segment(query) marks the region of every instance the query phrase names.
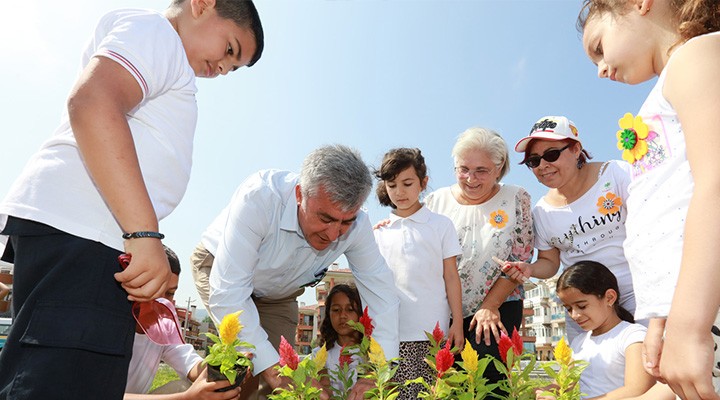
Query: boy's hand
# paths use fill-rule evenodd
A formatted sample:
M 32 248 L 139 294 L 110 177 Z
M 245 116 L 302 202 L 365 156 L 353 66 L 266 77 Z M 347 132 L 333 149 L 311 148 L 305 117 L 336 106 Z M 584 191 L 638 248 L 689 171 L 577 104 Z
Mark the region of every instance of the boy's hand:
M 129 266 L 124 271 L 115 274 L 115 278 L 128 293 L 128 300 L 141 302 L 150 301 L 164 295 L 171 273 L 167 257 L 160 240 L 149 238 L 125 240 L 125 247 L 126 253 L 132 256 Z
M 222 400 L 239 399 L 240 393 L 240 387 L 234 388 L 224 392 L 215 392 L 215 390 L 224 388 L 231 385 L 228 381 L 207 382 L 207 368 L 204 368 L 198 377 L 193 383 L 191 387 L 184 393 L 184 398 L 191 400 Z

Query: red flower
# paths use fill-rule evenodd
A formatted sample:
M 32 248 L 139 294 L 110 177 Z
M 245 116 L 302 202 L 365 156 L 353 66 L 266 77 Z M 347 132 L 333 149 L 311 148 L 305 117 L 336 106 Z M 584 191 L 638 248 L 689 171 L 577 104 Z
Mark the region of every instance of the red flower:
M 511 339 L 514 353 L 516 356 L 520 356 L 523 352 L 523 342 L 517 330 L 517 328 L 514 328 Z
M 341 368 L 346 365 L 350 365 L 352 362 L 352 356 L 348 354 L 345 354 L 345 350 L 346 346 L 342 346 L 340 353 L 339 360 L 339 365 Z
M 289 344 L 283 336 L 281 336 L 281 340 L 279 348 L 280 360 L 280 365 L 283 366 L 287 365 L 290 369 L 295 370 L 297 369 L 300 360 L 298 355 L 295 351 L 292 345 Z
M 432 333 L 433 338 L 435 341 L 435 343 L 439 345 L 443 339 L 445 335 L 443 331 L 441 330 L 439 326 L 439 322 L 437 322 L 435 327 Z
M 368 307 L 367 305 L 364 309 L 363 314 L 360 318 L 359 321 L 364 327 L 364 335 L 365 337 L 369 337 L 372 335 L 374 328 L 372 323 L 372 319 L 369 317 L 368 312 Z
M 445 372 L 453 365 L 454 361 L 454 357 L 450 350 L 450 341 L 447 341 L 444 347 L 437 353 L 436 358 L 436 368 L 438 372 L 438 377 L 442 377 Z
M 498 341 L 499 352 L 503 362 L 507 365 L 507 356 L 508 350 L 513 347 L 513 343 L 511 339 L 507 335 L 504 331 L 501 331 L 501 337 L 499 343 Z

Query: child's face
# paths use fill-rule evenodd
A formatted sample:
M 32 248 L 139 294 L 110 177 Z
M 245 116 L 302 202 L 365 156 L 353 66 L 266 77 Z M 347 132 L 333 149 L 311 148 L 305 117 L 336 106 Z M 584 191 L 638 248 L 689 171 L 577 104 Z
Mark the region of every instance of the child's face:
M 345 293 L 338 292 L 333 295 L 330 310 L 330 321 L 333 328 L 338 334 L 341 337 L 348 337 L 353 335 L 354 329 L 347 324 L 347 321 L 359 321 L 360 316 L 357 309 L 355 310 L 349 298 Z
M 614 326 L 613 322 L 618 318 L 614 309 L 613 305 L 615 301 L 614 291 L 609 289 L 604 297 L 600 297 L 590 294 L 586 294 L 575 288 L 565 288 L 557 293 L 564 306 L 573 320 L 585 331 L 593 331 L 593 335 L 598 335 L 606 332 Z
M 411 166 L 402 171 L 392 180 L 385 181 L 385 186 L 390 199 L 396 207 L 396 214 L 403 216 L 409 216 L 418 210 L 421 206 L 419 202 L 419 195 L 423 190 L 427 181 L 427 177 L 421 182 L 414 167 Z
M 615 15 L 608 12 L 596 15 L 587 20 L 584 30 L 583 39 L 583 45 L 586 53 L 592 62 L 598 66 L 598 77 L 629 84 L 637 84 L 648 80 L 657 75 L 655 65 L 661 56 L 655 53 L 655 48 L 653 41 L 649 39 L 649 19 L 635 9 L 631 9 L 622 15 Z
M 192 22 L 184 26 L 179 31 L 188 60 L 197 77 L 213 78 L 219 75 L 224 75 L 248 64 L 257 50 L 254 37 L 250 29 L 238 26 L 234 21 L 220 17 L 212 4 L 193 0 L 191 8 L 193 17 Z

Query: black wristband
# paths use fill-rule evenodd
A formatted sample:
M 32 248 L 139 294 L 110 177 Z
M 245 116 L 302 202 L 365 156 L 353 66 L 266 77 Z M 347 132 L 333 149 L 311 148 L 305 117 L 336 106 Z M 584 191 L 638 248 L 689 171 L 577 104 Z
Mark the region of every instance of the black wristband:
M 139 232 L 125 233 L 122 236 L 123 239 L 146 238 L 152 238 L 159 239 L 161 240 L 165 238 L 165 235 L 161 233 L 157 232 L 147 231 L 137 231 Z

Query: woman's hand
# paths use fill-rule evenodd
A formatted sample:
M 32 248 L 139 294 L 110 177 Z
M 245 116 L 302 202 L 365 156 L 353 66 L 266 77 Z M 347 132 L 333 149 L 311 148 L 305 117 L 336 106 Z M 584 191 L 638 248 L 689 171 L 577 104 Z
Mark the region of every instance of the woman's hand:
M 215 390 L 225 388 L 231 384 L 227 381 L 207 382 L 207 368 L 203 368 L 197 379 L 193 382 L 192 386 L 185 391 L 183 398 L 189 399 L 208 400 L 224 400 L 239 399 L 241 390 L 240 387 L 234 388 L 224 392 L 215 392 Z
M 502 271 L 510 279 L 517 284 L 523 284 L 530 278 L 531 274 L 531 268 L 530 264 L 523 262 L 517 262 L 505 261 L 502 267 Z
M 475 329 L 475 340 L 478 345 L 483 337 L 484 339 L 485 345 L 490 346 L 491 342 L 490 333 L 495 337 L 496 342 L 500 342 L 500 331 L 507 333 L 507 331 L 502 323 L 500 317 L 499 309 L 482 306 L 475 314 L 472 319 L 469 326 L 470 330 Z

